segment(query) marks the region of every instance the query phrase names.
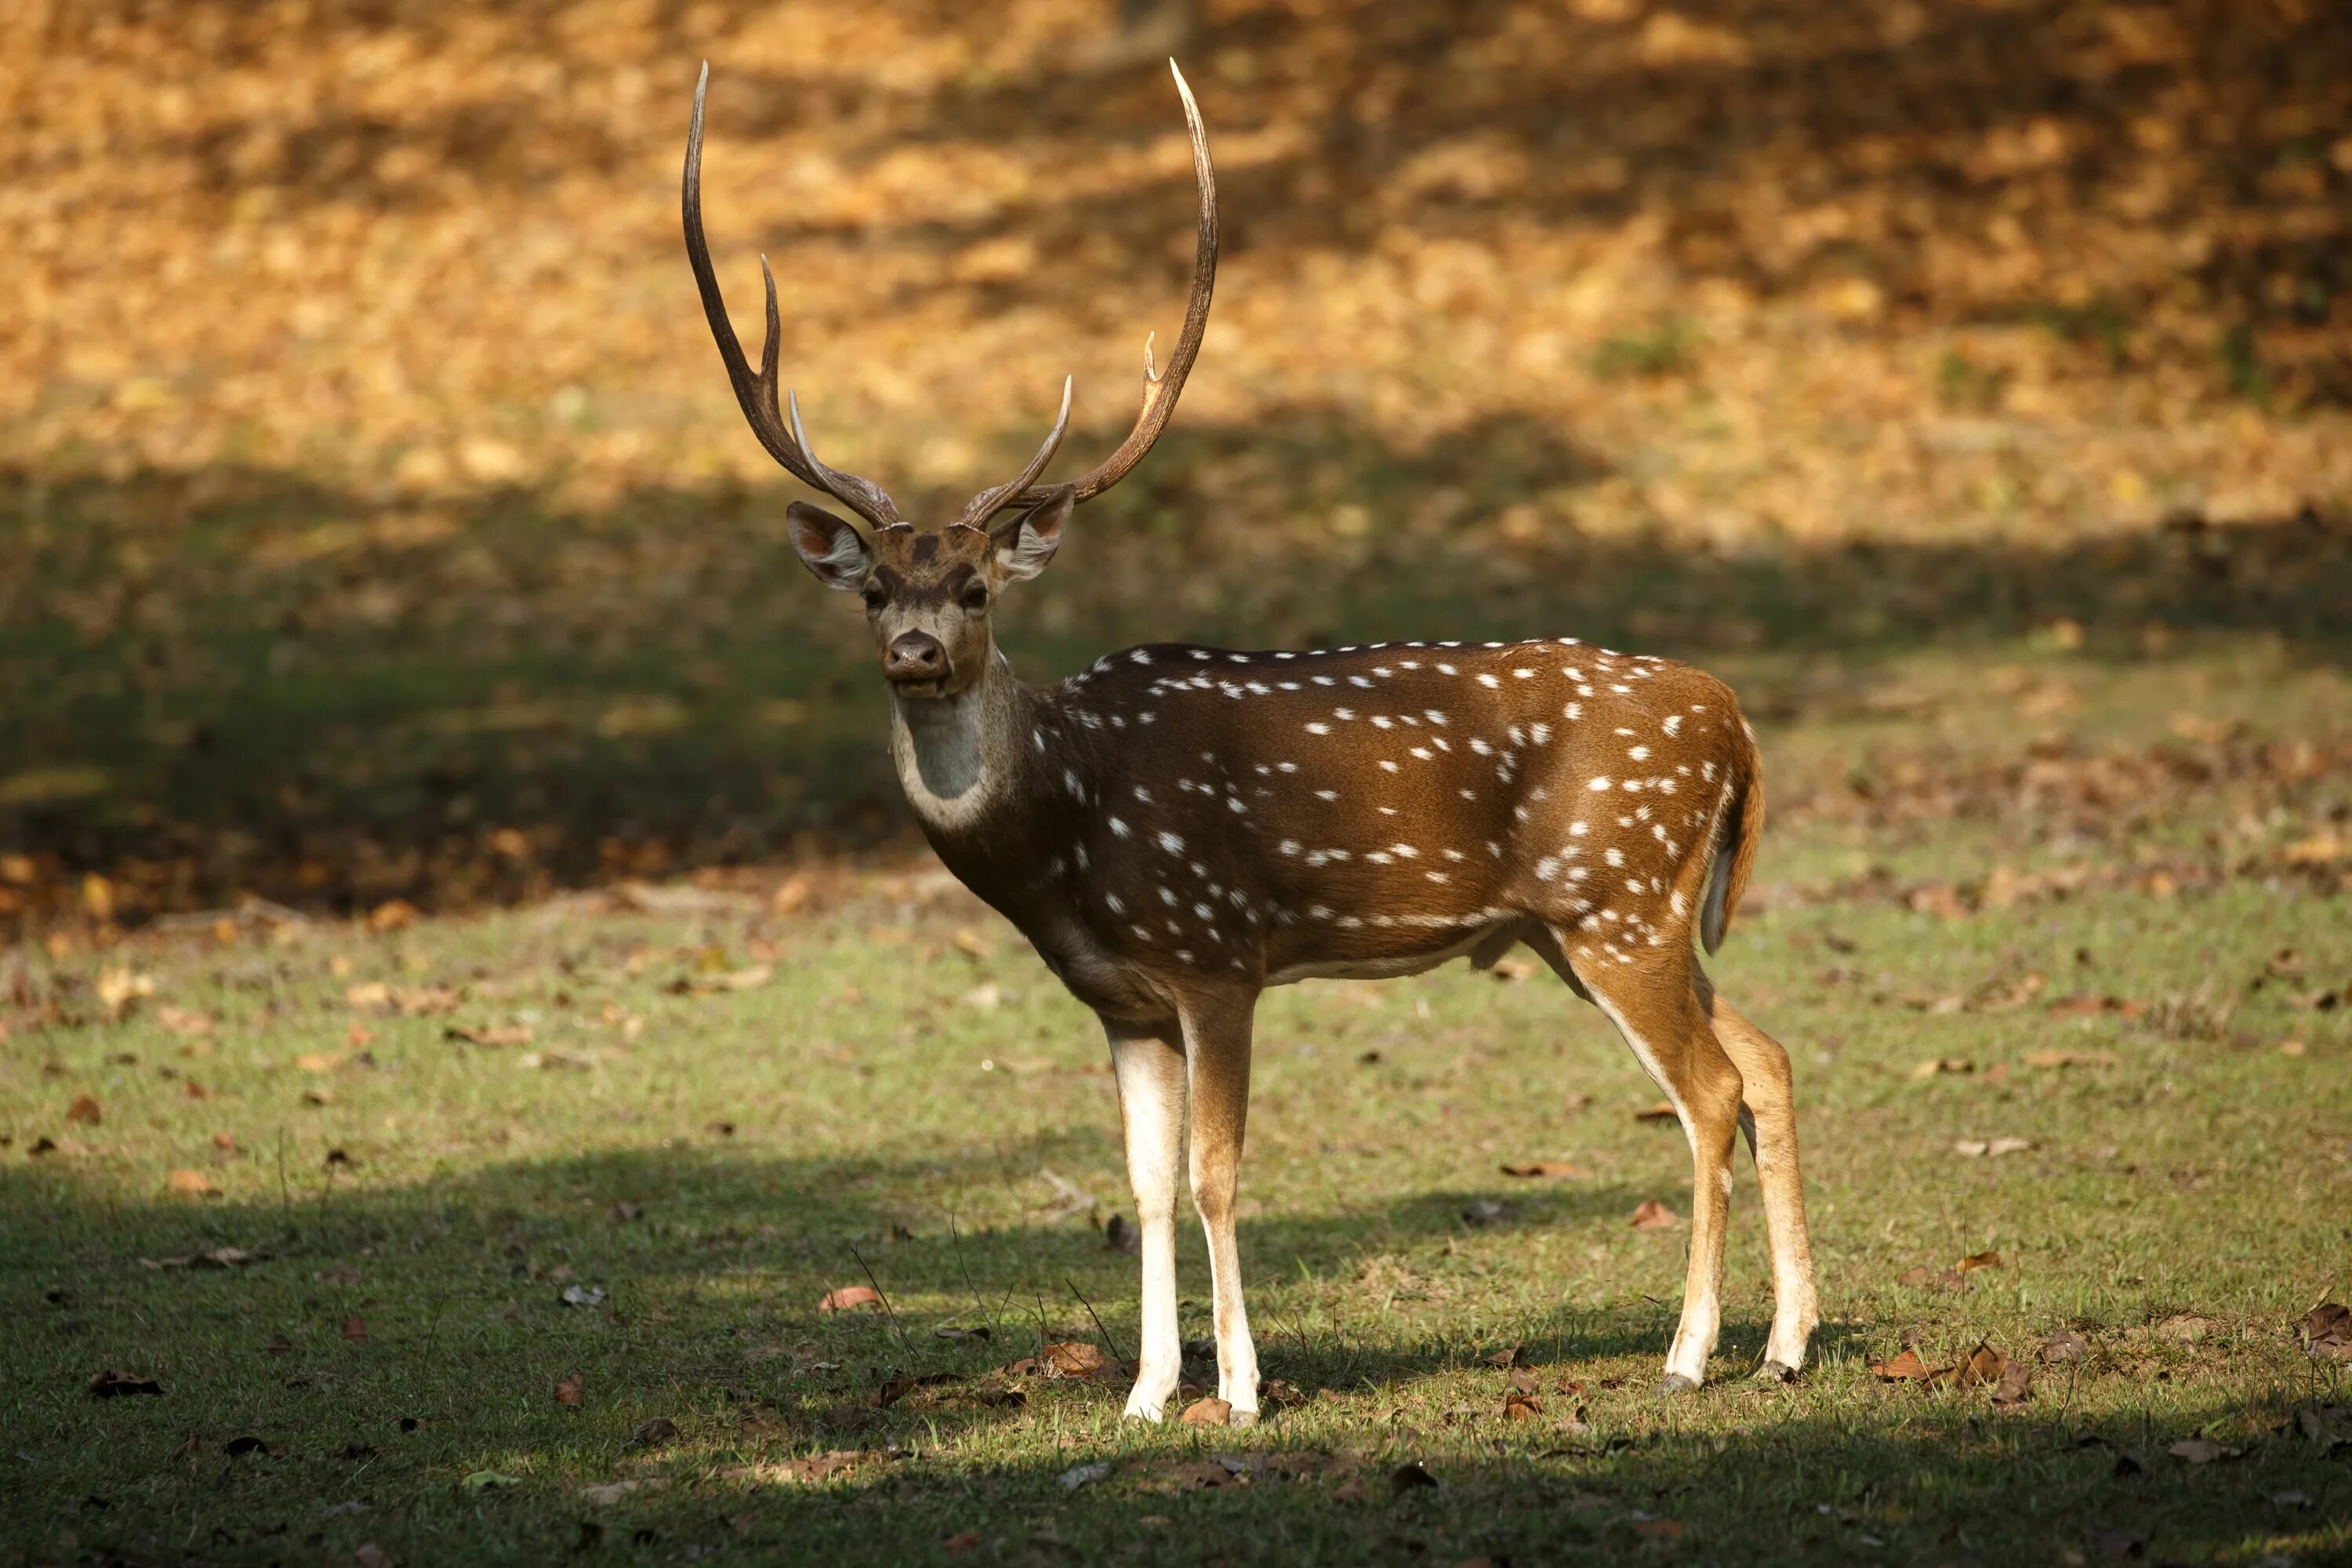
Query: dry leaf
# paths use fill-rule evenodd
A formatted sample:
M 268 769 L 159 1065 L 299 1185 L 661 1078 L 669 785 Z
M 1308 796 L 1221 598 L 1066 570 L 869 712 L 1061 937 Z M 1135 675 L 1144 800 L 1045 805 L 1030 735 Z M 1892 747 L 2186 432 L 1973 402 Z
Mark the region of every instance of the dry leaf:
M 369 1343 L 369 1333 L 362 1318 L 357 1315 L 351 1315 L 344 1320 L 340 1330 L 341 1336 L 345 1342 L 356 1345 Z
M 2306 1351 L 2311 1355 L 2342 1363 L 2352 1363 L 2352 1310 L 2331 1300 L 2315 1308 L 2301 1320 L 2299 1327 Z
M 1633 1212 L 1629 1223 L 1633 1229 L 1646 1231 L 1677 1228 L 1682 1223 L 1681 1216 L 1659 1200 L 1648 1199 L 1642 1202 Z
M 1671 1102 L 1662 1100 L 1654 1105 L 1633 1113 L 1635 1121 L 1647 1122 L 1679 1121 L 1679 1114 Z
M 1229 1425 L 1233 1406 L 1223 1398 L 1212 1396 L 1202 1398 L 1185 1407 L 1180 1418 L 1180 1424 L 1186 1426 L 1222 1426 Z
M 1965 1273 L 1979 1269 L 2001 1267 L 2001 1254 L 1997 1250 L 1987 1250 L 1963 1257 L 1954 1266 L 1958 1272 Z
M 192 1169 L 178 1169 L 171 1172 L 167 1178 L 167 1189 L 176 1194 L 206 1198 L 222 1196 L 222 1189 L 203 1171 Z
M 2170 1444 L 2165 1452 L 2193 1466 L 2200 1466 L 2242 1457 L 2244 1450 L 2239 1447 L 2228 1447 L 2199 1436 Z
M 2003 1352 L 1984 1341 L 1980 1341 L 1952 1370 L 1953 1379 L 1958 1387 L 1993 1386 L 2000 1384 L 2009 1365 L 2009 1360 Z
M 969 926 L 957 927 L 952 936 L 952 944 L 957 950 L 976 960 L 985 961 L 994 956 L 995 947 Z
M 1923 1080 L 1941 1075 L 1964 1075 L 1972 1073 L 1976 1070 L 1974 1062 L 1969 1058 L 1940 1058 L 1923 1061 L 1910 1070 L 1909 1077 L 1915 1080 Z
M 1927 1366 L 1914 1349 L 1906 1348 L 1885 1363 L 1871 1363 L 1868 1368 L 1874 1375 L 1885 1381 L 1929 1381 L 1938 1375 Z
M 2007 1363 L 1998 1379 L 1991 1396 L 1993 1405 L 2000 1406 L 2010 1406 L 2024 1403 L 2031 1399 L 2032 1389 L 2032 1369 L 2028 1363 L 2021 1360 L 2011 1360 Z
M 2120 1065 L 2121 1058 L 2111 1050 L 2042 1049 L 2025 1053 L 2021 1059 L 2025 1065 L 2039 1068 L 2060 1068 L 2081 1066 L 2109 1068 Z
M 1957 1153 L 1969 1157 L 1997 1156 L 2029 1151 L 2034 1146 L 2030 1140 L 2014 1137 L 2000 1137 L 1989 1140 L 1962 1140 L 1954 1143 L 1953 1148 Z
M 691 990 L 698 994 L 708 994 L 747 991 L 767 985 L 773 977 L 773 964 L 759 963 L 738 969 L 697 976 L 691 983 Z
M 647 1420 L 633 1429 L 627 1440 L 627 1446 L 634 1447 L 649 1448 L 664 1445 L 677 1436 L 678 1427 L 671 1418 L 657 1416 Z
M 156 1022 L 168 1032 L 184 1036 L 202 1036 L 210 1034 L 215 1028 L 215 1021 L 205 1013 L 164 1003 L 157 1008 Z
M 344 1058 L 339 1055 L 324 1053 L 306 1053 L 293 1058 L 293 1066 L 299 1070 L 311 1073 L 324 1073 L 333 1071 L 342 1064 Z
M 1546 1160 L 1521 1164 L 1505 1163 L 1499 1167 L 1502 1173 L 1517 1177 L 1552 1179 L 1582 1177 L 1586 1173 L 1569 1162 Z
M 92 1095 L 85 1093 L 77 1097 L 68 1107 L 65 1118 L 68 1123 L 95 1126 L 102 1123 L 102 1110 L 100 1101 Z
M 535 1037 L 531 1025 L 519 1024 L 473 1026 L 453 1026 L 445 1029 L 443 1037 L 488 1047 L 530 1044 Z
M 1490 973 L 1498 983 L 1509 984 L 1522 982 L 1531 978 L 1538 973 L 1535 963 L 1526 959 L 1509 957 L 1499 960 L 1491 966 Z
M 91 1397 L 103 1399 L 131 1395 L 161 1395 L 164 1392 L 161 1385 L 153 1379 L 110 1369 L 100 1372 L 91 1378 L 87 1385 Z
M 881 1302 L 878 1293 L 870 1286 L 855 1285 L 829 1290 L 818 1303 L 818 1310 L 823 1312 L 833 1312 L 864 1309 L 879 1309 Z
M 2059 1365 L 2080 1362 L 2087 1357 L 2090 1346 L 2080 1335 L 2070 1330 L 2061 1330 L 2042 1342 L 2038 1351 L 2039 1359 L 2045 1365 Z
M 553 1389 L 553 1398 L 559 1405 L 574 1408 L 582 1406 L 584 1392 L 584 1379 L 582 1373 L 574 1373 L 556 1381 Z

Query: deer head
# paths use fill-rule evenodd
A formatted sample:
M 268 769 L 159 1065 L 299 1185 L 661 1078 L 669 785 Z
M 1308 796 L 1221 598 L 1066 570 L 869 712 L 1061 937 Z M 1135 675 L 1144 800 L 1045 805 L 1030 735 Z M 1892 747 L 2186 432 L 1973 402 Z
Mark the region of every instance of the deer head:
M 819 507 L 795 501 L 786 512 L 795 550 L 809 571 L 829 588 L 862 595 L 886 679 L 900 698 L 934 699 L 961 693 L 987 668 L 992 649 L 990 618 L 996 598 L 1010 584 L 1035 576 L 1053 559 L 1072 508 L 1108 490 L 1141 461 L 1171 416 L 1205 331 L 1218 256 L 1214 178 L 1202 121 L 1188 85 L 1171 61 L 1190 132 L 1200 204 L 1195 272 L 1181 332 L 1164 373 L 1157 368 L 1147 338 L 1142 408 L 1129 435 L 1102 464 L 1072 483 L 1039 483 L 1067 430 L 1073 384 L 1066 377 L 1059 412 L 1046 437 L 1020 474 L 973 497 L 955 522 L 928 531 L 903 521 L 890 497 L 871 480 L 833 469 L 815 458 L 792 393 L 778 408 L 780 319 L 775 281 L 763 255 L 767 330 L 760 368 L 753 372 L 730 322 L 701 224 L 699 183 L 708 65 L 697 85 L 681 196 L 686 243 L 708 320 L 743 414 L 764 447 L 789 473 L 842 502 L 866 522 L 871 533 Z

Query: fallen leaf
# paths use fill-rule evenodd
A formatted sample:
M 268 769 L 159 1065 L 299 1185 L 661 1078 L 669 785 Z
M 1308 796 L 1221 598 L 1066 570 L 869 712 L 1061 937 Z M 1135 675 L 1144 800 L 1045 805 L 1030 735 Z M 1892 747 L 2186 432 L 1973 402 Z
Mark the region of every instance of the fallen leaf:
M 1883 1381 L 1931 1381 L 1937 1374 L 1919 1357 L 1915 1349 L 1907 1348 L 1885 1363 L 1870 1363 L 1867 1369 Z
M 2025 1403 L 2032 1397 L 2032 1373 L 2031 1366 L 2021 1360 L 2011 1360 L 2006 1364 L 1996 1384 L 1991 1397 L 1994 1405 L 2009 1406 Z
M 444 1030 L 445 1038 L 491 1048 L 530 1044 L 534 1037 L 534 1029 L 525 1023 L 497 1026 L 452 1026 Z
M 1685 1533 L 1685 1527 L 1678 1521 L 1664 1518 L 1642 1518 L 1634 1521 L 1635 1532 L 1651 1540 L 1677 1541 L 1683 1539 Z
M 965 1531 L 945 1538 L 942 1542 L 942 1550 L 950 1555 L 960 1554 L 972 1550 L 977 1547 L 982 1538 L 977 1531 Z
M 94 1096 L 85 1093 L 77 1097 L 70 1104 L 64 1119 L 70 1124 L 96 1126 L 102 1123 L 102 1110 L 100 1102 Z
M 1525 1421 L 1539 1417 L 1543 1412 L 1543 1406 L 1539 1396 L 1533 1392 L 1515 1386 L 1506 1392 L 1503 1413 L 1506 1421 Z
M 653 1417 L 642 1423 L 633 1429 L 627 1440 L 628 1447 L 649 1448 L 664 1445 L 677 1436 L 678 1428 L 674 1421 L 667 1417 Z
M 1140 1230 L 1122 1215 L 1114 1214 L 1105 1225 L 1105 1242 L 1107 1249 L 1130 1254 L 1140 1254 Z
M 1004 993 L 999 985 L 992 982 L 973 987 L 961 995 L 960 1001 L 962 1005 L 979 1011 L 993 1011 L 1004 1001 Z
M 416 908 L 406 900 L 392 899 L 377 905 L 368 913 L 366 924 L 371 931 L 381 934 L 404 929 L 415 923 L 418 914 Z
M 741 992 L 766 986 L 773 977 L 773 965 L 767 963 L 760 963 L 738 969 L 697 976 L 690 983 L 691 991 L 698 994 Z
M 1097 1461 L 1074 1467 L 1062 1472 L 1057 1479 L 1064 1489 L 1075 1490 L 1106 1479 L 1112 1473 L 1112 1465 L 1106 1461 Z
M 163 1003 L 156 1011 L 156 1023 L 168 1032 L 184 1036 L 199 1037 L 210 1034 L 215 1026 L 215 1021 L 204 1012 Z
M 566 1287 L 559 1298 L 563 1304 L 582 1309 L 593 1309 L 601 1306 L 608 1298 L 608 1293 L 601 1289 L 574 1284 Z
M 354 1568 L 396 1568 L 396 1560 L 376 1542 L 364 1542 L 355 1549 L 353 1556 Z
M 2167 1453 L 2193 1466 L 2200 1466 L 2241 1458 L 2244 1452 L 2243 1448 L 2225 1446 L 2201 1437 L 2194 1437 L 2171 1444 L 2166 1448 Z
M 212 1142 L 215 1149 L 225 1153 L 233 1153 L 236 1152 L 237 1145 L 234 1135 L 224 1131 L 215 1132 L 212 1138 Z
M 340 1147 L 330 1148 L 322 1161 L 322 1168 L 331 1171 L 340 1170 L 357 1170 L 357 1163 L 346 1151 Z
M 1586 1173 L 1574 1164 L 1565 1161 L 1544 1160 L 1522 1164 L 1506 1163 L 1500 1166 L 1501 1173 L 1517 1177 L 1551 1179 L 1581 1177 Z
M 2021 1138 L 2005 1136 L 1988 1140 L 1960 1140 L 1952 1145 L 1954 1152 L 1965 1157 L 1998 1156 L 2031 1150 L 2033 1146 L 2032 1141 Z
M 344 1058 L 339 1055 L 327 1053 L 306 1053 L 293 1058 L 293 1066 L 299 1070 L 311 1073 L 327 1073 L 334 1070 L 341 1065 Z
M 130 1395 L 162 1395 L 164 1392 L 159 1383 L 150 1378 L 110 1369 L 96 1373 L 88 1384 L 89 1393 L 95 1398 L 110 1398 Z
M 633 1494 L 666 1489 L 667 1482 L 660 1478 L 641 1478 L 586 1487 L 580 1491 L 581 1500 L 593 1507 L 610 1506 Z
M 1953 1382 L 1960 1388 L 1999 1385 L 2009 1366 L 2009 1357 L 1988 1342 L 1981 1341 L 1952 1369 Z
M 1923 1061 L 1911 1069 L 1908 1075 L 1913 1080 L 1924 1080 L 1941 1075 L 1961 1075 L 1971 1074 L 1976 1070 L 1974 1062 L 1969 1058 L 1939 1058 Z
M 1659 1200 L 1648 1199 L 1642 1202 L 1633 1212 L 1629 1223 L 1633 1229 L 1646 1231 L 1677 1228 L 1682 1223 L 1681 1216 Z
M 460 1480 L 462 1489 L 470 1492 L 478 1492 L 492 1489 L 520 1485 L 520 1478 L 489 1469 L 481 1469 L 468 1474 Z
M 226 1456 L 233 1458 L 257 1453 L 270 1458 L 283 1458 L 288 1451 L 284 1447 L 255 1436 L 246 1435 L 230 1439 L 222 1449 Z
M 1984 1268 L 2000 1268 L 2002 1262 L 2001 1254 L 1997 1250 L 1988 1250 L 1967 1256 L 1958 1260 L 1954 1267 L 1958 1271 L 1964 1273 Z
M 1512 957 L 1499 960 L 1490 968 L 1490 973 L 1498 983 L 1509 984 L 1522 982 L 1531 978 L 1538 973 L 1534 963 L 1525 959 Z
M 582 1405 L 584 1394 L 584 1379 L 582 1373 L 574 1373 L 556 1381 L 553 1389 L 553 1396 L 557 1405 L 576 1409 Z
M 2044 1365 L 2060 1365 L 2081 1362 L 2088 1356 L 2090 1347 L 2080 1335 L 2070 1330 L 2061 1330 L 2043 1341 L 2038 1350 L 2038 1357 Z
M 338 1100 L 332 1090 L 320 1087 L 311 1087 L 304 1089 L 300 1098 L 303 1103 L 316 1107 L 326 1107 L 334 1105 Z
M 198 1081 L 193 1079 L 184 1080 L 183 1092 L 185 1098 L 201 1100 L 209 1098 L 210 1091 Z
M 2306 1351 L 2311 1355 L 2338 1362 L 2352 1362 L 2352 1310 L 2331 1300 L 2315 1307 L 2305 1315 L 2299 1325 Z
M 340 1331 L 341 1338 L 348 1342 L 357 1345 L 369 1343 L 369 1333 L 362 1318 L 356 1315 L 347 1316 L 342 1323 Z
M 957 950 L 976 960 L 986 960 L 994 957 L 995 947 L 970 926 L 960 926 L 954 931 L 951 940 L 952 944 Z
M 2111 1050 L 2042 1049 L 2025 1053 L 2021 1059 L 2031 1068 L 2053 1069 L 2077 1067 L 2112 1068 L 2120 1065 L 2121 1058 Z
M 1474 1199 L 1462 1214 L 1463 1221 L 1474 1227 L 1485 1227 L 1509 1222 L 1518 1216 L 1516 1206 L 1507 1203 L 1480 1198 Z
M 1222 1426 L 1229 1425 L 1232 1409 L 1231 1404 L 1222 1398 L 1211 1396 L 1202 1398 L 1185 1407 L 1180 1417 L 1180 1425 Z
M 205 1198 L 215 1198 L 222 1195 L 222 1189 L 203 1171 L 192 1169 L 177 1169 L 169 1173 L 166 1184 L 169 1192 Z
M 2091 1539 L 2092 1544 L 2102 1556 L 2116 1559 L 2135 1558 L 2144 1555 L 2146 1548 L 2146 1537 L 2138 1532 L 2127 1530 L 2109 1530 L 2093 1533 Z
M 1652 1122 L 1679 1121 L 1679 1114 L 1671 1102 L 1662 1100 L 1650 1107 L 1635 1111 L 1633 1118 L 1638 1121 Z
M 870 1286 L 855 1285 L 829 1290 L 817 1305 L 821 1312 L 835 1312 L 863 1309 L 879 1309 L 881 1302 L 880 1295 Z

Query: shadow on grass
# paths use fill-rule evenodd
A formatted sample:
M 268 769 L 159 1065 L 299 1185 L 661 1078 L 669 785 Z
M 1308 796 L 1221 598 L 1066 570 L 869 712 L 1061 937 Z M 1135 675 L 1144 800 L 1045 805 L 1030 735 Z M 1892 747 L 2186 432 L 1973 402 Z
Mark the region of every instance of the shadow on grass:
M 397 896 L 444 908 L 510 900 L 604 879 L 904 839 L 909 825 L 882 753 L 882 710 L 862 620 L 808 581 L 782 537 L 782 493 L 727 487 L 637 491 L 588 511 L 524 490 L 414 503 L 325 489 L 278 472 L 220 469 L 121 478 L 0 472 L 0 499 L 23 568 L 0 605 L 0 847 L 33 858 L 35 887 L 0 889 L 0 919 L 79 913 L 83 871 L 111 877 L 113 918 L 126 922 L 254 894 L 312 908 L 352 909 Z M 1171 433 L 1148 470 L 1090 512 L 1055 571 L 1007 603 L 1003 635 L 1031 679 L 1053 678 L 1128 641 L 1186 635 L 1243 646 L 1561 634 L 1739 666 L 1750 709 L 1769 717 L 1794 659 L 1832 659 L 1862 679 L 1875 661 L 1927 647 L 1965 649 L 2071 618 L 2092 660 L 2143 659 L 2201 631 L 2279 637 L 2301 658 L 2345 662 L 2352 529 L 2314 512 L 2244 527 L 2179 526 L 2037 548 L 2010 542 L 1780 544 L 1727 553 L 1649 537 L 1590 539 L 1558 522 L 1515 532 L 1494 523 L 1519 498 L 1589 484 L 1601 471 L 1590 453 L 1531 420 L 1500 419 L 1417 453 L 1309 410 L 1268 427 Z
M 1458 1338 L 1285 1327 L 1284 1279 L 1329 1277 L 1368 1247 L 1458 1233 L 1465 1194 L 1427 1194 L 1383 1209 L 1245 1225 L 1266 1372 L 1300 1394 L 1255 1433 L 1118 1426 L 1122 1385 L 987 1376 L 1045 1341 L 1096 1335 L 1072 1288 L 1091 1299 L 1117 1347 L 1133 1344 L 1132 1264 L 1076 1222 L 946 1232 L 935 1215 L 910 1227 L 900 1193 L 986 1176 L 992 1157 L 800 1162 L 726 1150 L 643 1150 L 506 1165 L 396 1189 L 358 1179 L 277 1205 L 185 1207 L 100 1200 L 56 1167 L 13 1166 L 0 1181 L 0 1287 L 13 1326 L 1 1352 L 16 1457 L 0 1522 L 28 1562 L 344 1561 L 366 1540 L 409 1562 L 516 1559 L 946 1561 L 950 1538 L 973 1532 L 986 1558 L 1036 1562 L 1549 1561 L 1579 1551 L 1696 1552 L 1714 1561 L 2011 1561 L 2090 1548 L 2101 1531 L 2142 1536 L 2158 1557 L 2206 1561 L 2264 1537 L 2341 1546 L 2352 1512 L 2340 1466 L 2290 1435 L 2256 1442 L 2242 1461 L 2191 1471 L 2164 1446 L 2248 1416 L 2244 1392 L 2085 1399 L 2054 1386 L 2021 1412 L 1994 1413 L 1977 1396 L 1855 1386 L 1851 1348 L 1830 1337 L 1810 1381 L 1784 1390 L 1727 1378 L 1693 1398 L 1661 1403 L 1644 1393 L 1673 1315 L 1670 1303 L 1534 1310 Z M 1501 1419 L 1502 1378 L 1478 1353 L 1516 1340 L 1553 1408 L 1537 1424 Z M 1616 1219 L 1626 1193 L 1568 1188 L 1528 1204 L 1523 1226 Z M 817 1311 L 822 1289 L 861 1282 L 867 1269 L 898 1303 L 895 1316 Z M 110 1366 L 158 1379 L 163 1398 L 89 1399 L 86 1381 Z M 241 1268 L 152 1269 L 141 1263 L 228 1245 L 268 1254 Z M 837 1450 L 862 1456 L 812 1481 L 790 1461 Z M 1589 1429 L 1563 1420 L 1584 1401 L 1555 1385 L 1594 1378 Z M 883 1401 L 874 1392 L 898 1373 L 947 1375 Z M 677 1436 L 647 1446 L 631 1436 L 650 1416 L 675 1421 Z M 284 1455 L 233 1457 L 228 1441 L 251 1435 Z M 567 1284 L 608 1293 L 593 1309 L 562 1305 Z M 586 1394 L 568 1409 L 549 1390 L 576 1373 Z M 1436 1484 L 1399 1484 L 1392 1472 L 1418 1460 Z M 992 1330 L 988 1340 L 936 1338 L 940 1325 Z M 1730 1341 L 1761 1341 L 1761 1323 L 1737 1321 Z M 583 1486 L 638 1482 L 599 1502 Z M 1074 1486 L 1074 1466 L 1110 1466 Z

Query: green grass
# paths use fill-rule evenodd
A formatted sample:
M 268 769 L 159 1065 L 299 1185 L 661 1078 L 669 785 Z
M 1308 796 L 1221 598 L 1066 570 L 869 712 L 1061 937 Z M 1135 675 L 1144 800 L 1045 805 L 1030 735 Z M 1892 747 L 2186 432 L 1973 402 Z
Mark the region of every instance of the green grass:
M 372 1541 L 401 1563 L 751 1560 L 852 1562 L 2068 1562 L 2129 1531 L 2153 1559 L 2229 1564 L 2352 1559 L 2352 1475 L 2294 1426 L 2295 1409 L 2347 1401 L 2342 1371 L 2303 1353 L 2294 1326 L 2314 1303 L 2352 1293 L 2352 1029 L 2294 997 L 2352 984 L 2341 887 L 2294 872 L 2288 846 L 2344 827 L 2345 681 L 2241 640 L 2158 663 L 2102 662 L 2029 642 L 1852 670 L 1755 665 L 1753 684 L 1789 698 L 1763 737 L 1777 809 L 1756 901 L 1713 966 L 1720 986 L 1792 1049 L 1825 1312 L 1811 1369 L 1790 1388 L 1749 1383 L 1770 1312 L 1759 1208 L 1745 1173 L 1736 1199 L 1725 1337 L 1706 1390 L 1673 1401 L 1651 1394 L 1678 1305 L 1684 1235 L 1628 1226 L 1646 1197 L 1687 1213 L 1688 1153 L 1673 1127 L 1634 1120 L 1657 1096 L 1596 1015 L 1544 975 L 1505 983 L 1455 967 L 1411 982 L 1281 990 L 1263 1005 L 1241 1236 L 1265 1372 L 1297 1393 L 1252 1432 L 1120 1426 L 1121 1387 L 984 1373 L 1055 1341 L 1135 1342 L 1134 1268 L 1097 1224 L 1126 1208 L 1113 1092 L 1091 1023 L 1005 927 L 921 867 L 818 878 L 813 908 L 776 915 L 756 874 L 719 879 L 705 909 L 654 915 L 593 894 L 375 934 L 339 921 L 137 938 L 104 952 L 0 954 L 0 998 L 21 1020 L 0 1051 L 1 1557 L 29 1562 L 345 1562 Z M 2017 1356 L 2069 1327 L 2090 1347 L 2011 1410 L 1976 1391 L 1881 1384 L 1867 1368 L 1911 1342 L 1940 1366 L 1984 1339 Z M 2153 1003 L 2203 989 L 2214 1030 L 2052 1012 L 2070 994 Z M 1944 916 L 1932 889 L 1975 903 L 1994 869 L 2084 868 L 2081 886 Z M 352 1005 L 353 986 L 456 991 L 456 1010 L 416 1016 Z M 1496 1350 L 1535 1366 L 1542 1417 L 1507 1422 Z M 1186 1335 L 1207 1333 L 1205 1260 L 1189 1229 L 1179 1258 Z M 2158 787 L 2101 771 L 2155 748 L 2208 759 Z M 2193 745 L 2170 734 L 2177 714 L 2245 721 L 2249 736 Z M 1992 1248 L 1960 1294 L 1896 1282 Z M 834 1449 L 887 1456 L 812 1483 L 788 1462 Z M 817 1310 L 871 1272 L 893 1316 Z M 102 1369 L 155 1378 L 163 1396 L 90 1397 Z M 103 1016 L 106 971 L 152 983 L 118 1022 Z M 1500 1163 L 1572 1159 L 1581 1177 L 1519 1182 Z M 221 1246 L 258 1255 L 233 1268 L 148 1266 Z M 2196 1435 L 2243 1453 L 2194 1467 L 2166 1449 Z M 521 1025 L 529 1043 L 475 1046 L 448 1030 Z M 2114 1053 L 2112 1066 L 2030 1067 L 2049 1049 Z M 165 1005 L 218 1020 L 203 1040 L 163 1027 Z M 2283 947 L 2303 954 L 2302 978 L 2251 984 Z M 2027 1152 L 1970 1159 L 1956 1141 L 2030 1139 Z M 887 1378 L 957 1373 L 876 1408 Z M 218 1197 L 173 1195 L 172 1171 L 203 1172 Z M 1480 1198 L 1513 1206 L 1500 1224 L 1465 1222 Z M 652 1447 L 629 1436 L 656 1416 L 678 1430 Z M 1441 1484 L 1391 1491 L 1412 1461 Z M 1938 1057 L 1977 1070 L 1916 1079 Z

